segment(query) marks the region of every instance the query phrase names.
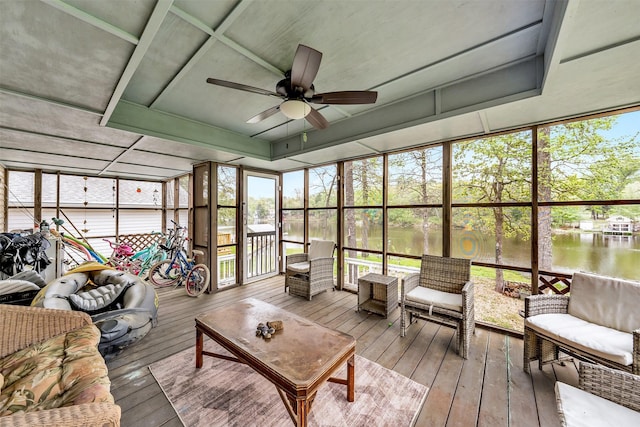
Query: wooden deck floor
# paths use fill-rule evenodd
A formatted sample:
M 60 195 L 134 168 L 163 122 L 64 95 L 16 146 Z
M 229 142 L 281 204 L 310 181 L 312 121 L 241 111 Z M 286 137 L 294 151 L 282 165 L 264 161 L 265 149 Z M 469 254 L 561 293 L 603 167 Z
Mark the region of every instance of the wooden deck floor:
M 148 369 L 148 365 L 195 344 L 194 316 L 199 313 L 249 297 L 255 297 L 356 337 L 358 354 L 430 387 L 426 401 L 419 416 L 417 426 L 535 426 L 544 427 L 560 425 L 556 412 L 553 386 L 556 379 L 577 385 L 577 374 L 574 364 L 546 366 L 541 372 L 533 364 L 531 377 L 522 370 L 523 340 L 476 327 L 468 361 L 457 355 L 453 329 L 422 320 L 408 328 L 407 337 L 400 338 L 400 310 L 395 310 L 387 320 L 378 315 L 355 311 L 357 296 L 349 292 L 331 291 L 315 296 L 311 302 L 283 293 L 283 277 L 279 276 L 216 294 L 192 298 L 186 295 L 183 288 L 159 290 L 159 324 L 140 342 L 128 348 L 108 364 L 113 394 L 122 409 L 121 426 L 181 426 L 180 421 Z

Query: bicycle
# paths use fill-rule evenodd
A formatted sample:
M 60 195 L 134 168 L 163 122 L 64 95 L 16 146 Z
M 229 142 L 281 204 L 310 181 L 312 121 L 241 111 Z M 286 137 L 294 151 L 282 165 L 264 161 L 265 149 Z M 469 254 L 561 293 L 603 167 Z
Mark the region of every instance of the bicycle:
M 139 270 L 137 274 L 139 276 L 143 276 L 152 266 L 158 262 L 166 259 L 169 257 L 166 251 L 161 248 L 159 241 L 164 237 L 163 233 L 153 233 L 161 236 L 154 241 L 151 245 L 135 253 L 131 258 L 132 261 L 139 262 Z
M 113 250 L 113 252 L 107 261 L 106 264 L 114 267 L 119 270 L 129 272 L 137 275 L 140 270 L 140 266 L 142 262 L 140 259 L 135 260 L 131 258 L 136 255 L 131 246 L 125 243 L 114 243 L 107 239 L 102 239 L 106 241 Z
M 185 281 L 185 287 L 186 293 L 190 296 L 196 297 L 202 294 L 208 286 L 210 278 L 210 269 L 204 264 L 196 264 L 194 260 L 198 256 L 203 255 L 203 251 L 192 250 L 193 258 L 188 258 L 183 248 L 178 248 L 172 258 L 158 262 L 149 269 L 148 278 L 151 283 L 157 287 L 165 287 L 173 285 L 177 287 Z M 167 250 L 171 249 L 163 245 L 159 245 L 162 249 Z

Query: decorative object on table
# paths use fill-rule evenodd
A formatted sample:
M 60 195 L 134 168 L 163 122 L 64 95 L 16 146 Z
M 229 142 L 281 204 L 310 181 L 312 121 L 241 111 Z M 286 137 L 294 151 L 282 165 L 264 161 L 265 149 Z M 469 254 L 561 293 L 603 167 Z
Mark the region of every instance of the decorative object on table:
M 266 339 L 270 339 L 275 332 L 275 329 L 268 326 L 263 323 L 259 323 L 257 327 L 256 334 L 256 336 L 262 337 Z
M 283 329 L 283 322 L 279 320 L 275 321 L 269 321 L 265 323 L 267 324 L 261 322 L 257 325 L 256 336 L 260 336 L 266 339 L 270 339 L 275 332 Z
M 284 327 L 283 321 L 279 320 L 274 320 L 276 321 L 268 321 L 267 324 L 268 327 L 271 328 L 275 329 L 275 331 L 278 331 L 283 329 Z

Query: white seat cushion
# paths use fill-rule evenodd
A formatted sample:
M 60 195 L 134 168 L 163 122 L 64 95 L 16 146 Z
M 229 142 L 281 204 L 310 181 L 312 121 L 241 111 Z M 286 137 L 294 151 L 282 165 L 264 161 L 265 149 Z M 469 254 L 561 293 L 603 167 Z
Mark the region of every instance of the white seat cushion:
M 567 427 L 591 427 L 595 426 L 604 427 L 635 427 L 640 426 L 640 413 L 600 397 L 564 383 L 556 382 L 555 387 L 557 406 L 560 417 L 564 419 Z
M 444 292 L 419 286 L 405 295 L 405 300 L 417 302 L 418 304 L 431 305 L 457 311 L 462 313 L 462 294 L 457 294 Z
M 310 269 L 310 262 L 298 262 L 300 263 L 295 263 L 291 264 L 286 267 L 288 271 L 293 272 L 298 274 L 301 273 L 308 273 Z
M 611 361 L 627 366 L 632 365 L 633 338 L 632 334 L 594 324 L 568 314 L 552 313 L 532 316 L 525 319 L 525 326 L 568 345 Z

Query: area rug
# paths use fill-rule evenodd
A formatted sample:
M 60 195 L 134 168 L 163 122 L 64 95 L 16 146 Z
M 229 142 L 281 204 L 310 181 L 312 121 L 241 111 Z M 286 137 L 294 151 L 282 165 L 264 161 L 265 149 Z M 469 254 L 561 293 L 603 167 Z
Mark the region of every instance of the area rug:
M 289 427 L 293 424 L 274 386 L 246 365 L 217 358 L 204 357 L 204 366 L 200 369 L 195 369 L 195 348 L 190 348 L 153 364 L 149 368 L 185 426 L 232 426 Z M 429 388 L 356 354 L 355 367 L 355 402 L 349 403 L 346 399 L 346 386 L 334 383 L 325 383 L 318 391 L 309 416 L 309 426 L 337 427 L 348 426 L 413 426 L 426 397 Z M 212 341 L 206 341 L 205 349 L 222 354 L 229 354 Z M 346 366 L 333 376 L 346 379 Z

